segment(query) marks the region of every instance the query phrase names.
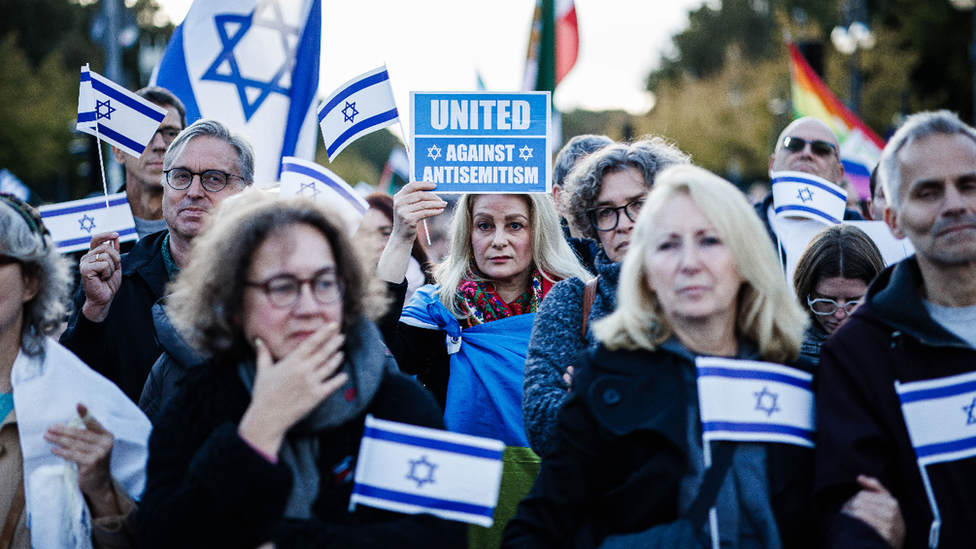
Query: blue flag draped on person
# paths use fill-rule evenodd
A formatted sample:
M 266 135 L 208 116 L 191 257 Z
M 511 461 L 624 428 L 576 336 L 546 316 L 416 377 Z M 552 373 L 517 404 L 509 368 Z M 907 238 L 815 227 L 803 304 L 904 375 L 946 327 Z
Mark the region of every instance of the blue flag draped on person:
M 281 158 L 290 156 L 313 160 L 316 146 L 314 102 L 318 85 L 321 32 L 321 0 L 210 0 L 194 2 L 182 24 L 175 30 L 153 78 L 153 83 L 171 90 L 184 102 L 189 124 L 201 118 L 214 118 L 247 135 L 255 150 L 255 181 L 260 186 L 268 186 L 279 178 Z
M 494 508 L 497 502 L 502 471 L 503 443 L 499 441 L 378 419 L 368 414 L 356 467 L 354 488 L 350 501 L 350 509 L 359 504 L 410 514 L 429 513 L 444 518 L 491 527 Z
M 101 75 L 92 71 L 86 65 L 81 68 L 81 78 L 76 129 L 94 136 L 115 146 L 133 156 L 139 157 L 155 133 L 166 114 L 166 110 L 138 96 Z
M 386 65 L 355 77 L 338 88 L 318 108 L 318 119 L 330 162 L 349 144 L 364 135 L 397 123 L 399 118 Z

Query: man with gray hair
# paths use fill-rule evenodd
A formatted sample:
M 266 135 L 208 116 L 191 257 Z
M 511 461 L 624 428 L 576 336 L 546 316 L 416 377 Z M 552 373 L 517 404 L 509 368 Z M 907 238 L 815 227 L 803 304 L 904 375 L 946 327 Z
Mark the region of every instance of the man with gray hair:
M 825 547 L 970 547 L 976 539 L 976 391 L 973 386 L 976 381 L 976 131 L 945 110 L 912 115 L 891 139 L 882 154 L 879 173 L 888 201 L 883 217 L 896 237 L 908 237 L 917 253 L 883 271 L 871 285 L 859 309 L 823 346 L 817 378 L 817 427 L 814 489 Z
M 152 365 L 162 352 L 154 337 L 152 307 L 165 293 L 166 286 L 186 264 L 192 240 L 205 231 L 214 209 L 223 201 L 253 182 L 254 153 L 246 138 L 232 132 L 219 121 L 204 119 L 196 122 L 184 130 L 173 140 L 164 158 L 162 212 L 168 230 L 140 240 L 124 257 L 119 252 L 118 234 L 113 232 L 94 235 L 90 249 L 80 260 L 81 286 L 75 296 L 74 308 L 61 342 L 92 368 L 117 384 L 134 402 L 138 400 Z

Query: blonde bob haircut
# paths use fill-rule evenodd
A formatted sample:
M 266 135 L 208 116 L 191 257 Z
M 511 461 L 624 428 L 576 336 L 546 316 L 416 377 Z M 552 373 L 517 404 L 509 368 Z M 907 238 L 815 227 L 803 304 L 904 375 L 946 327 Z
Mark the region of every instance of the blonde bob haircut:
M 554 206 L 549 195 L 540 193 L 514 195 L 526 201 L 528 206 L 532 236 L 532 251 L 533 261 L 530 268 L 537 268 L 544 277 L 554 282 L 568 278 L 577 277 L 584 281 L 593 278 L 581 265 L 564 238 Z M 462 195 L 456 206 L 452 226 L 450 251 L 446 259 L 434 268 L 434 276 L 440 287 L 436 293 L 442 304 L 457 318 L 464 318 L 472 314 L 462 306 L 457 294 L 457 288 L 463 280 L 474 277 L 472 268 L 475 264 L 472 242 L 473 209 L 474 203 L 480 195 Z
M 762 359 L 773 362 L 790 362 L 798 357 L 804 330 L 808 320 L 807 315 L 796 302 L 779 266 L 772 244 L 759 218 L 742 193 L 729 182 L 699 167 L 682 165 L 668 168 L 659 175 L 645 202 L 633 232 L 631 243 L 622 265 L 617 298 L 618 307 L 615 312 L 595 324 L 594 329 L 597 338 L 610 349 L 640 349 L 653 350 L 672 335 L 672 328 L 668 318 L 664 315 L 653 289 L 648 287 L 645 265 L 656 220 L 672 199 L 679 195 L 689 196 L 715 228 L 721 240 L 730 252 L 743 282 L 737 298 L 736 333 L 757 343 Z

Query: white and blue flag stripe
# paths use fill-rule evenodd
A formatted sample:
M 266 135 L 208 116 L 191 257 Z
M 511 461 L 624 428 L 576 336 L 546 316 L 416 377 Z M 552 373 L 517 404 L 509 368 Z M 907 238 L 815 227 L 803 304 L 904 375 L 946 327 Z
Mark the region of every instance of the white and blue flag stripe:
M 318 164 L 293 157 L 285 157 L 282 162 L 279 197 L 307 196 L 321 202 L 332 205 L 342 217 L 351 233 L 355 232 L 370 204 L 359 195 L 357 191 L 336 174 Z
M 812 374 L 782 365 L 757 361 L 739 360 L 715 357 L 701 357 L 696 360 L 698 376 L 699 405 L 704 439 L 787 443 L 810 447 L 814 447 L 814 397 L 812 389 Z
M 427 513 L 444 518 L 491 527 L 499 492 L 504 444 L 500 441 L 377 419 L 368 415 L 355 474 L 355 483 L 350 501 L 350 509 L 359 504 L 409 514 Z
M 81 78 L 77 124 L 77 130 L 93 135 L 136 157 L 141 156 L 146 144 L 150 142 L 166 114 L 166 110 L 140 97 L 93 71 L 87 65 L 81 68 Z
M 399 118 L 387 69 L 385 65 L 350 80 L 333 92 L 318 108 L 318 119 L 330 162 L 349 144 L 364 135 L 391 125 L 398 122 Z
M 38 207 L 44 224 L 50 232 L 59 252 L 65 253 L 88 249 L 93 235 L 104 232 L 113 231 L 118 233 L 120 241 L 130 241 L 138 239 L 135 224 L 125 193 L 116 194 Z
M 843 220 L 846 204 L 847 192 L 839 186 L 822 178 L 808 173 L 791 171 L 771 172 L 774 211 L 778 217 L 801 217 L 815 220 L 828 224 L 838 224 Z
M 896 382 L 895 388 L 900 400 L 903 416 L 919 463 L 923 465 L 957 460 L 976 456 L 976 372 L 949 377 L 905 383 Z

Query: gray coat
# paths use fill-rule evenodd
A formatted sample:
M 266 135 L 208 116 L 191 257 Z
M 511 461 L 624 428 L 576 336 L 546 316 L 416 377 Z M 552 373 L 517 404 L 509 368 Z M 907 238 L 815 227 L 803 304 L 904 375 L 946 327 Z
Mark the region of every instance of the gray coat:
M 610 314 L 616 307 L 616 293 L 621 263 L 612 263 L 602 249 L 594 262 L 599 277 L 596 295 L 590 311 L 585 344 L 582 340 L 582 306 L 585 282 L 576 277 L 559 282 L 553 286 L 541 304 L 534 322 L 525 367 L 522 408 L 526 432 L 531 448 L 542 457 L 551 450 L 558 411 L 568 395 L 567 387 L 562 377 L 568 366 L 575 365 L 579 354 L 587 348 L 595 346 L 597 342 L 592 331 L 593 322 Z

